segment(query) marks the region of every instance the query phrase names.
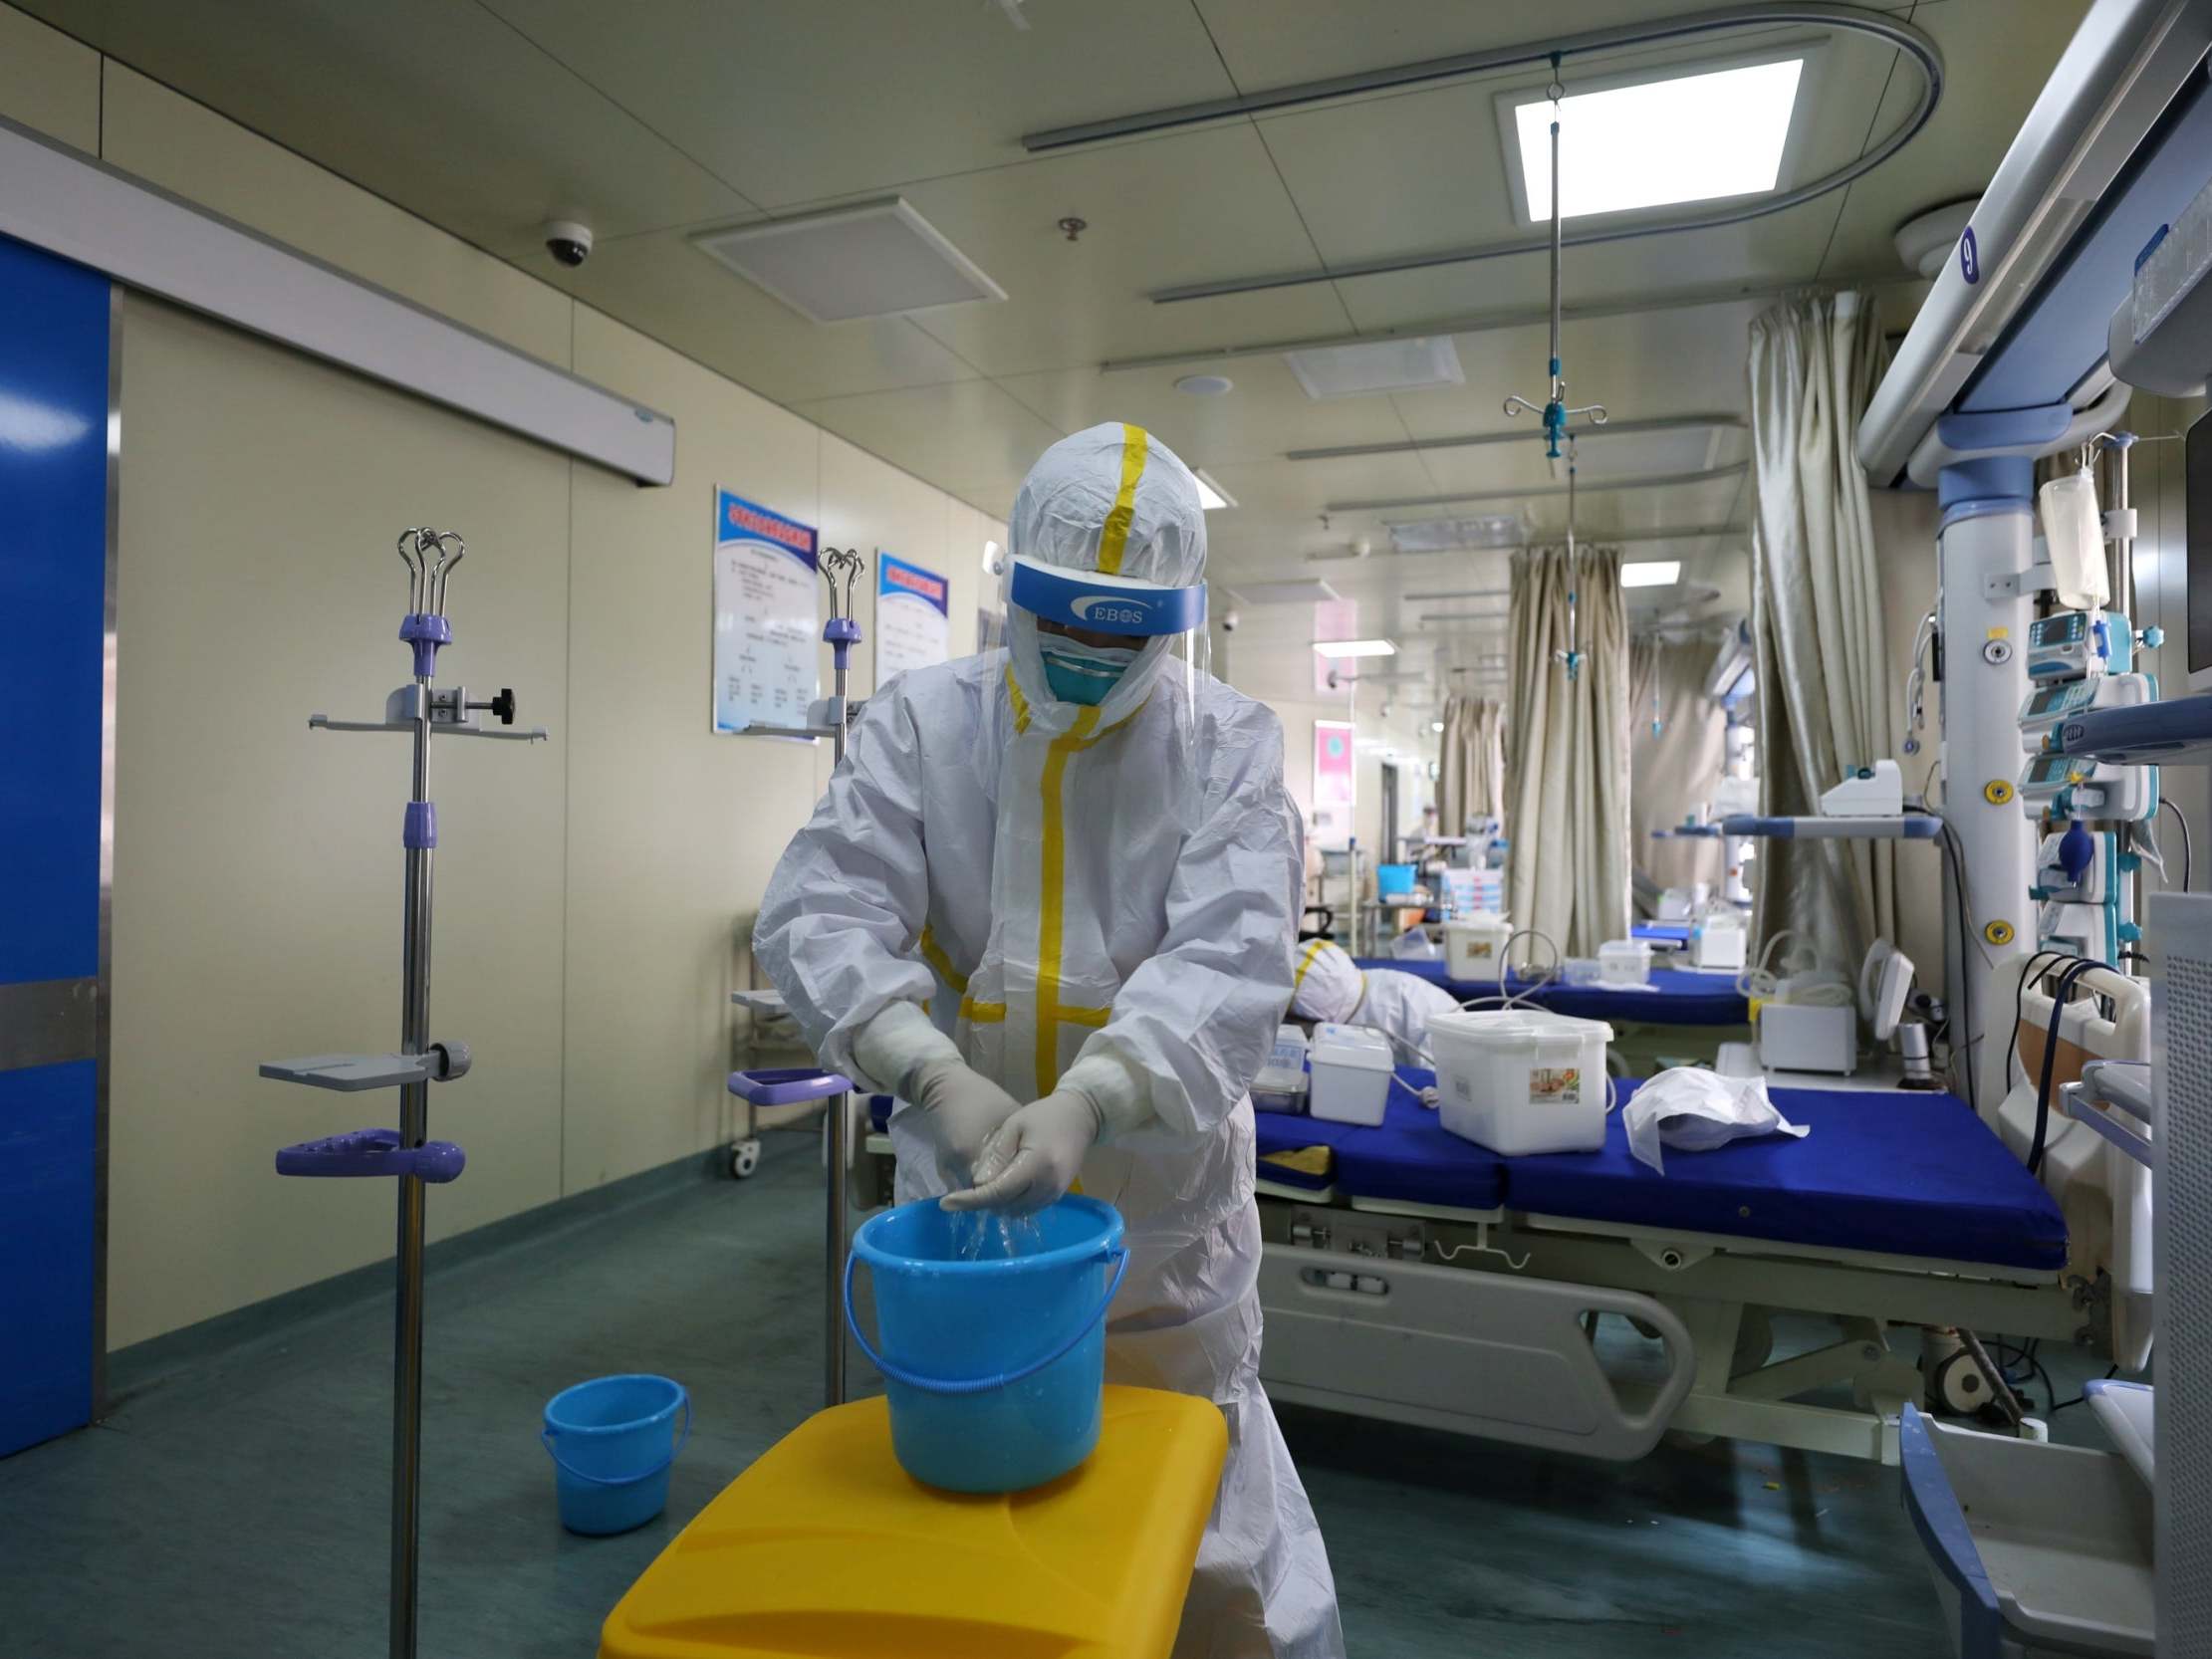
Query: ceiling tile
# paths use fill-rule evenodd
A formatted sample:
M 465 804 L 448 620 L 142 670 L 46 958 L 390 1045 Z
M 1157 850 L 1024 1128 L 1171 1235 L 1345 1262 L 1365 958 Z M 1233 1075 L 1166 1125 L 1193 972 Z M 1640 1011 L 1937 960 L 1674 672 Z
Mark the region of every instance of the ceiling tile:
M 1261 339 L 1345 330 L 1348 316 L 1328 286 L 1163 307 L 1147 298 L 1154 288 L 1258 270 L 1298 270 L 1314 265 L 1313 247 L 1252 126 L 1236 123 L 1139 143 L 1115 145 L 914 186 L 904 195 L 928 220 L 1007 291 L 1008 301 L 951 308 L 921 316 L 919 324 L 988 375 L 1011 375 L 1210 345 L 1226 337 Z M 1089 225 L 1073 243 L 1056 226 L 1067 215 L 1085 219 Z
M 1914 19 L 1944 49 L 1946 90 L 1927 126 L 1888 162 L 1850 187 L 1822 274 L 1847 276 L 1869 270 L 1903 270 L 1891 239 L 1897 226 L 1927 208 L 1980 193 L 1986 186 L 2087 10 L 2087 0 L 1945 0 L 1942 5 L 1924 6 Z M 1891 130 L 1908 111 L 1910 89 L 1901 75 L 1885 95 L 1874 123 L 1876 132 Z M 2004 40 L 2002 53 L 1984 49 L 1995 37 Z
M 170 0 L 27 0 L 26 8 L 90 39 L 110 55 L 481 246 L 510 237 L 557 212 L 584 219 L 604 235 L 746 211 L 752 205 L 479 6 L 435 0 L 233 0 L 219 8 L 175 4 Z
M 542 259 L 544 278 L 771 399 L 791 406 L 805 400 L 976 377 L 975 370 L 903 317 L 822 325 L 811 322 L 697 250 L 683 232 L 660 232 L 615 240 L 601 247 L 583 267 L 569 271 Z
M 1228 95 L 1232 88 L 1188 0 L 1115 0 L 1111 5 L 1032 4 L 1022 31 L 988 3 L 917 5 L 911 0 L 749 0 L 743 5 L 610 5 L 604 0 L 484 0 L 514 27 L 762 205 L 773 208 L 1024 160 L 1023 131 Z

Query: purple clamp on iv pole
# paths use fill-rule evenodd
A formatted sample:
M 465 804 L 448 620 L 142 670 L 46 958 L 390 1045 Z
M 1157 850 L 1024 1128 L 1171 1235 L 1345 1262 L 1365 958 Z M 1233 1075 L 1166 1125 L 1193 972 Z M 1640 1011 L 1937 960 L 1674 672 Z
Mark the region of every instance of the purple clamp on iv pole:
M 408 733 L 413 740 L 412 789 L 403 814 L 404 890 L 401 1033 L 397 1054 L 330 1055 L 263 1064 L 264 1077 L 344 1092 L 395 1086 L 399 1092 L 399 1128 L 367 1128 L 284 1147 L 275 1156 L 279 1175 L 328 1178 L 395 1178 L 397 1219 L 389 1650 L 392 1659 L 413 1659 L 416 1653 L 425 1197 L 427 1185 L 453 1181 L 466 1165 L 460 1146 L 427 1137 L 429 1085 L 465 1075 L 471 1061 L 465 1044 L 431 1042 L 429 1032 L 432 865 L 437 836 L 435 808 L 428 795 L 430 741 L 432 734 L 537 741 L 547 736 L 542 729 L 510 730 L 479 725 L 474 716 L 485 712 L 512 728 L 516 704 L 511 689 L 483 702 L 470 702 L 465 686 L 440 691 L 433 686 L 438 651 L 453 639 L 444 604 L 447 580 L 466 553 L 461 536 L 424 527 L 403 531 L 397 547 L 409 579 L 409 607 L 398 632 L 411 651 L 413 679 L 390 694 L 382 721 L 337 721 L 316 714 L 312 729 Z

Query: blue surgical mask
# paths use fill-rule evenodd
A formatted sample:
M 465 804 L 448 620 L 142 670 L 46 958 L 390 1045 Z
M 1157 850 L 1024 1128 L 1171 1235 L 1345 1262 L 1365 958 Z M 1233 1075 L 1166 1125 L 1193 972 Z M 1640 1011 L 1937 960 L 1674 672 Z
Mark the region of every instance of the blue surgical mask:
M 1039 649 L 1049 687 L 1057 700 L 1094 707 L 1102 703 L 1136 657 L 1136 647 L 1096 647 L 1059 635 L 1039 635 Z

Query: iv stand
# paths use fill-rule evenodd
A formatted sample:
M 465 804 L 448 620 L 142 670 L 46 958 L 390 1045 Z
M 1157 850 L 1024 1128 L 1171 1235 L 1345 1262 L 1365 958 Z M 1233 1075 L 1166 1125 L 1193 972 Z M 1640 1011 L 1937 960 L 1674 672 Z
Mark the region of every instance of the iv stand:
M 850 1086 L 831 1101 L 825 1127 L 828 1180 L 826 1228 L 827 1270 L 825 1285 L 826 1351 L 825 1387 L 828 1403 L 835 1407 L 846 1400 L 846 1352 L 842 1290 L 848 1249 L 848 1194 L 853 1095 Z M 830 615 L 823 634 L 833 651 L 834 683 L 829 719 L 835 764 L 841 767 L 846 757 L 851 717 L 847 699 L 849 652 L 861 637 L 853 606 L 853 588 L 865 566 L 856 550 L 828 549 L 821 557 L 821 567 L 829 592 Z M 845 584 L 841 610 L 839 579 Z
M 429 751 L 432 734 L 542 742 L 544 729 L 496 730 L 478 725 L 473 716 L 486 711 L 511 728 L 517 706 L 511 689 L 482 702 L 469 701 L 465 686 L 442 691 L 433 687 L 437 651 L 453 639 L 444 610 L 447 580 L 466 554 L 461 536 L 424 527 L 403 531 L 396 545 L 409 577 L 409 608 L 398 633 L 413 653 L 413 679 L 390 694 L 382 722 L 346 722 L 313 715 L 311 729 L 403 732 L 412 737 L 411 790 L 403 818 L 402 1034 L 397 1054 L 317 1056 L 264 1064 L 258 1069 L 263 1077 L 343 1091 L 397 1086 L 400 1128 L 360 1130 L 282 1148 L 274 1161 L 279 1175 L 329 1178 L 395 1177 L 397 1181 L 389 1652 L 392 1659 L 414 1659 L 417 1641 L 425 1185 L 455 1180 L 466 1163 L 459 1145 L 427 1139 L 429 1084 L 460 1079 L 471 1066 L 465 1044 L 431 1042 L 429 1022 L 433 855 L 437 840 L 435 807 L 429 796 Z
M 1562 359 L 1562 227 L 1560 177 L 1560 105 L 1565 89 L 1559 80 L 1560 54 L 1551 55 L 1553 79 L 1547 90 L 1554 109 L 1550 126 L 1551 174 L 1550 358 L 1550 397 L 1541 406 L 1516 394 L 1509 395 L 1502 406 L 1509 416 L 1527 412 L 1541 414 L 1547 445 L 1547 459 L 1561 459 L 1561 445 L 1571 417 L 1588 416 L 1593 425 L 1604 425 L 1608 414 L 1601 403 L 1569 408 Z

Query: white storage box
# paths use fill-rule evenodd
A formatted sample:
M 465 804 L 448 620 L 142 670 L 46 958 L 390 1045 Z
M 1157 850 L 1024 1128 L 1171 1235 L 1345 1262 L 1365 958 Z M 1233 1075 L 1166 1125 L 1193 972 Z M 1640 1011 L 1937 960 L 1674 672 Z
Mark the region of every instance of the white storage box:
M 1498 981 L 1503 977 L 1505 953 L 1512 930 L 1506 917 L 1483 911 L 1467 918 L 1446 921 L 1443 925 L 1448 976 L 1454 979 Z
M 1848 1075 L 1856 1070 L 1858 1020 L 1856 1007 L 1767 1001 L 1760 1004 L 1756 1018 L 1758 1055 L 1762 1067 L 1769 1070 L 1823 1072 Z
M 1279 1028 L 1269 1059 L 1249 1086 L 1255 1109 L 1297 1113 L 1306 1112 L 1309 1088 L 1306 1063 L 1309 1047 L 1305 1032 L 1295 1024 L 1282 1024 Z
M 1689 945 L 1692 966 L 1700 969 L 1741 971 L 1746 963 L 1746 925 L 1741 913 L 1716 907 L 1705 912 L 1693 925 Z
M 1598 959 L 1585 957 L 1568 957 L 1562 965 L 1562 978 L 1567 985 L 1574 987 L 1593 987 L 1601 983 L 1601 968 Z
M 1598 957 L 1600 983 L 1610 986 L 1643 986 L 1649 983 L 1651 948 L 1646 941 L 1628 939 L 1607 941 L 1600 945 Z
M 1316 1030 L 1308 1054 L 1311 1076 L 1309 1102 L 1311 1115 L 1328 1120 L 1372 1126 L 1381 1124 L 1395 1063 L 1388 1039 L 1378 1032 L 1358 1027 L 1323 1023 Z
M 1604 1143 L 1608 1091 L 1604 1060 L 1613 1035 L 1609 1025 L 1532 1009 L 1441 1013 L 1430 1019 L 1427 1036 L 1436 1061 L 1441 1121 L 1446 1130 L 1504 1156 L 1600 1149 Z

